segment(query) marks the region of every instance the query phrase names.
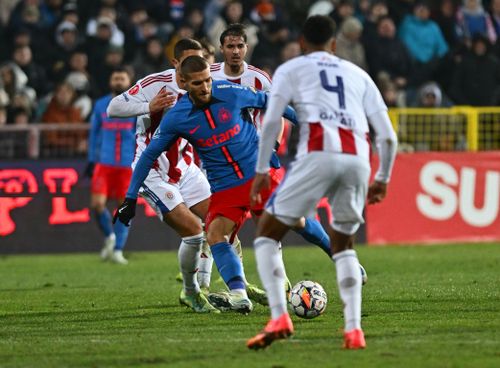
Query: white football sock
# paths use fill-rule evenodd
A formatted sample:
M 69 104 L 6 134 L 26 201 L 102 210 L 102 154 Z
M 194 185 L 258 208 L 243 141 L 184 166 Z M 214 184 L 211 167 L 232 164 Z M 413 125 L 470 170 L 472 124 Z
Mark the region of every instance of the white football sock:
M 254 242 L 254 246 L 257 263 L 257 267 L 262 284 L 266 291 L 272 318 L 273 319 L 277 318 L 287 311 L 287 304 L 285 292 L 285 271 L 280 249 L 279 243 L 273 239 L 265 237 L 258 237 Z
M 199 293 L 200 290 L 197 278 L 197 270 L 200 254 L 201 247 L 204 239 L 203 232 L 197 235 L 188 237 L 183 237 L 178 252 L 178 258 L 180 267 L 183 277 L 183 283 L 184 289 L 187 294 Z
M 242 262 L 243 261 L 243 257 L 241 243 L 240 239 L 236 236 L 233 241 L 232 246 L 233 249 Z
M 205 236 L 201 249 L 199 261 L 198 266 L 198 280 L 200 287 L 206 288 L 210 287 L 211 276 L 213 263 L 213 259 L 212 254 L 210 250 L 210 247 L 207 242 Z
M 350 331 L 353 329 L 361 329 L 361 276 L 358 258 L 355 251 L 351 249 L 348 249 L 333 255 L 332 258 L 336 265 L 337 281 L 338 286 L 341 299 L 344 305 L 344 309 L 345 331 Z

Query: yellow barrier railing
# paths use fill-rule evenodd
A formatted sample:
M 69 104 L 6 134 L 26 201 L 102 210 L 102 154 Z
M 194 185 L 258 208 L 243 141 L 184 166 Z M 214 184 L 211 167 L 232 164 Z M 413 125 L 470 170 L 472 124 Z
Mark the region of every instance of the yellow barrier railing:
M 398 135 L 400 146 L 403 150 L 412 151 L 469 151 L 500 150 L 500 107 L 482 107 L 457 106 L 449 108 L 395 108 L 389 110 L 390 119 Z

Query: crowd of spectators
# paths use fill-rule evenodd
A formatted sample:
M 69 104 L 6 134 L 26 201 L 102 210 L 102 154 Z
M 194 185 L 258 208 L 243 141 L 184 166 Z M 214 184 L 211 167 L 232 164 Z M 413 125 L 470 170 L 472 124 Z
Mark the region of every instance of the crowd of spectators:
M 108 79 L 113 68 L 125 64 L 135 79 L 170 67 L 174 43 L 186 36 L 202 40 L 218 62 L 220 58 L 218 37 L 229 23 L 244 23 L 247 28 L 249 50 L 248 62 L 271 73 L 281 63 L 300 54 L 298 35 L 301 24 L 309 14 L 328 14 L 338 23 L 337 55 L 353 62 L 368 72 L 375 80 L 389 106 L 449 106 L 455 104 L 480 106 L 499 105 L 500 99 L 500 0 L 438 0 L 430 2 L 418 0 L 290 0 L 190 0 L 1 0 L 0 6 L 0 124 L 27 124 L 31 122 L 87 122 L 95 99 L 109 92 Z

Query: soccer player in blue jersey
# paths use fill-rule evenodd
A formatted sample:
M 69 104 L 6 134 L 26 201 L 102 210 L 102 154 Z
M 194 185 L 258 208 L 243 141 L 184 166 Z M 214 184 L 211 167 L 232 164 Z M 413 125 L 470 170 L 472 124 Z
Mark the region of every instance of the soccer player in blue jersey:
M 99 227 L 105 238 L 101 254 L 101 259 L 124 265 L 129 262 L 124 257 L 122 252 L 128 236 L 129 228 L 122 223 L 118 222 L 113 225 L 111 221 L 111 215 L 106 206 L 107 199 L 123 200 L 132 174 L 131 164 L 134 157 L 135 141 L 136 118 L 110 118 L 106 112 L 107 107 L 113 97 L 122 93 L 130 87 L 131 79 L 125 68 L 117 68 L 111 74 L 109 83 L 112 93 L 103 97 L 96 101 L 92 114 L 88 153 L 88 163 L 85 173 L 92 178 L 91 187 L 91 207 L 95 215 Z
M 174 107 L 163 118 L 149 146 L 143 153 L 134 171 L 131 183 L 125 200 L 118 210 L 117 217 L 126 225 L 135 214 L 136 198 L 141 185 L 156 158 L 180 137 L 187 139 L 196 149 L 202 160 L 212 192 L 208 213 L 205 221 L 208 241 L 217 267 L 230 292 L 209 294 L 209 301 L 221 310 L 234 310 L 244 313 L 250 312 L 253 307 L 246 292 L 241 261 L 232 249 L 228 240 L 232 238 L 246 218 L 247 212 L 251 210 L 249 194 L 256 167 L 258 135 L 247 109 L 252 108 L 262 109 L 266 107 L 267 95 L 262 92 L 226 81 L 212 81 L 209 64 L 200 56 L 189 56 L 182 62 L 181 73 L 188 94 L 181 98 Z M 295 122 L 295 112 L 288 108 L 283 116 Z

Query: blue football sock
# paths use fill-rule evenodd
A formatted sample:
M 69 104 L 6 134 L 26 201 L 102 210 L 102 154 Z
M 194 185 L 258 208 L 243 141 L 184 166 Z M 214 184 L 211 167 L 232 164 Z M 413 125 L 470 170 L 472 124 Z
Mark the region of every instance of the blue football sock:
M 95 212 L 95 216 L 96 216 L 99 227 L 103 234 L 107 237 L 113 233 L 112 224 L 112 220 L 111 215 L 108 209 L 106 207 L 103 212 L 99 214 L 96 210 Z
M 306 218 L 305 223 L 305 227 L 302 229 L 295 229 L 295 231 L 301 235 L 305 239 L 310 242 L 318 246 L 326 253 L 331 257 L 332 256 L 330 244 L 330 239 L 328 235 L 325 231 L 320 222 L 315 219 L 311 218 Z
M 230 290 L 237 289 L 245 289 L 244 277 L 243 270 L 240 258 L 236 254 L 228 242 L 222 242 L 214 244 L 210 247 L 212 255 L 220 274 Z
M 116 239 L 115 250 L 121 250 L 123 249 L 125 245 L 127 240 L 130 227 L 131 226 L 127 226 L 120 221 L 116 221 L 116 222 L 113 227 L 116 235 Z

